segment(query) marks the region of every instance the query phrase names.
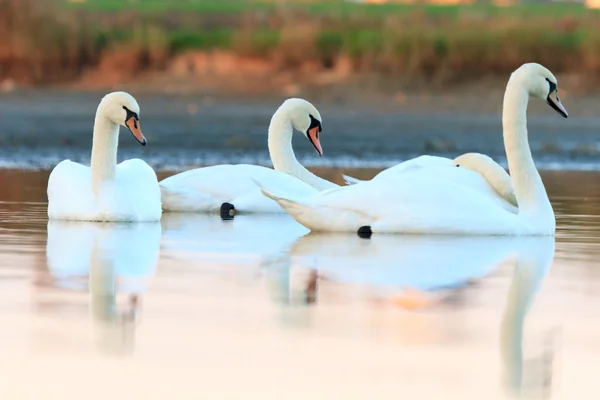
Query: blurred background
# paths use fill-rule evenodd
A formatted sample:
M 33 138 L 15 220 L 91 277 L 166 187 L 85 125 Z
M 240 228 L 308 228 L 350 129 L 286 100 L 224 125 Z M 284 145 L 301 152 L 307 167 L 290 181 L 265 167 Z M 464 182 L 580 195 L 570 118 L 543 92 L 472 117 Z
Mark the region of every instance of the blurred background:
M 139 155 L 160 171 L 174 171 L 193 166 L 227 162 L 270 163 L 266 147 L 266 132 L 271 114 L 287 97 L 302 97 L 316 104 L 324 119 L 323 147 L 326 156 L 319 158 L 302 137 L 295 144 L 300 160 L 310 167 L 385 167 L 424 153 L 451 156 L 469 151 L 481 151 L 504 163 L 500 118 L 503 93 L 509 74 L 525 62 L 539 62 L 558 75 L 561 95 L 572 118 L 564 122 L 540 102 L 533 102 L 529 112 L 532 148 L 539 167 L 546 169 L 597 169 L 600 152 L 596 140 L 600 62 L 600 12 L 595 9 L 597 1 L 579 2 L 453 1 L 375 1 L 127 0 L 0 0 L 0 164 L 22 168 L 50 168 L 66 157 L 85 163 L 89 158 L 93 117 L 100 98 L 109 91 L 126 90 L 136 97 L 142 108 L 142 125 L 150 146 L 142 148 L 129 138 L 121 140 L 120 159 Z
M 211 85 L 222 90 L 293 94 L 302 90 L 304 85 L 347 84 L 366 75 L 385 77 L 385 88 L 393 90 L 396 85 L 413 88 L 430 88 L 494 77 L 503 79 L 526 60 L 535 60 L 558 74 L 574 74 L 592 79 L 597 78 L 600 65 L 600 33 L 596 30 L 600 15 L 593 10 L 598 1 L 471 1 L 449 0 L 420 1 L 376 0 L 337 1 L 327 0 L 283 1 L 135 0 L 2 0 L 1 5 L 2 24 L 1 75 L 5 91 L 14 85 L 77 84 L 85 88 L 120 84 L 132 80 L 161 88 L 182 78 L 198 89 L 207 87 L 206 76 L 219 76 Z M 270 77 L 261 87 L 249 83 L 250 77 Z

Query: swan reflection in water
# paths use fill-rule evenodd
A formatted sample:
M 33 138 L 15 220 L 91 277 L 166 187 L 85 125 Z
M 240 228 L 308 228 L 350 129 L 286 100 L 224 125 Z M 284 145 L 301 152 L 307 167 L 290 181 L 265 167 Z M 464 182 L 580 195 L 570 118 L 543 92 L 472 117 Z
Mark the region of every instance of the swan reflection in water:
M 346 284 L 353 284 L 374 289 L 380 296 L 396 305 L 408 308 L 419 308 L 436 302 L 454 291 L 488 275 L 500 265 L 516 255 L 519 239 L 508 237 L 470 237 L 379 235 L 367 240 L 354 235 L 317 233 L 312 232 L 300 238 L 283 252 L 270 268 L 273 279 L 286 286 L 285 291 L 303 290 L 302 287 L 316 287 L 315 278 Z M 293 292 L 283 296 L 297 297 Z M 296 282 L 296 278 L 306 282 Z
M 522 348 L 524 324 L 525 318 L 553 261 L 555 248 L 555 242 L 553 237 L 547 238 L 523 238 L 519 244 L 517 263 L 508 293 L 506 305 L 502 319 L 500 333 L 501 340 L 500 344 L 503 364 L 503 377 L 504 385 L 509 394 L 519 397 L 525 392 L 544 391 L 551 389 L 552 372 L 552 346 L 537 361 L 524 363 L 528 368 L 524 372 L 523 348 Z M 538 382 L 532 382 L 532 376 L 535 371 L 539 373 Z M 523 384 L 524 376 L 530 378 L 528 384 Z
M 555 245 L 554 237 L 461 237 L 380 235 L 367 240 L 351 235 L 336 235 L 311 233 L 300 238 L 270 266 L 270 276 L 276 299 L 287 304 L 313 303 L 317 297 L 318 280 L 324 279 L 340 283 L 346 283 L 371 287 L 394 305 L 412 309 L 432 305 L 455 291 L 489 275 L 498 267 L 508 261 L 516 261 L 515 271 L 510 286 L 500 328 L 503 379 L 504 387 L 512 394 L 518 394 L 522 391 L 523 363 L 522 344 L 524 319 L 553 260 Z M 552 374 L 551 365 L 543 365 L 538 390 L 548 390 L 545 386 Z M 305 324 L 309 316 L 295 313 Z M 530 384 L 529 391 L 537 390 Z M 289 315 L 285 322 L 290 323 Z M 534 368 L 529 368 L 530 375 Z
M 231 263 L 245 267 L 249 264 L 258 267 L 271 257 L 280 253 L 282 249 L 294 242 L 301 235 L 305 234 L 309 231 L 287 215 L 266 215 L 254 214 L 236 216 L 234 220 L 223 220 L 213 215 L 209 215 L 186 213 L 167 213 L 162 216 L 163 241 L 162 248 L 164 257 L 176 259 L 202 259 L 205 267 L 210 264 L 216 267 Z
M 138 297 L 146 288 L 146 281 L 154 275 L 159 255 L 161 235 L 161 223 L 100 223 L 57 221 L 49 221 L 48 226 L 47 257 L 48 268 L 54 279 L 56 285 L 64 289 L 89 291 L 91 313 L 98 327 L 100 345 L 108 352 L 132 351 L 134 334 L 136 313 L 139 305 Z M 119 311 L 117 300 L 117 293 L 128 294 L 128 299 L 124 311 Z

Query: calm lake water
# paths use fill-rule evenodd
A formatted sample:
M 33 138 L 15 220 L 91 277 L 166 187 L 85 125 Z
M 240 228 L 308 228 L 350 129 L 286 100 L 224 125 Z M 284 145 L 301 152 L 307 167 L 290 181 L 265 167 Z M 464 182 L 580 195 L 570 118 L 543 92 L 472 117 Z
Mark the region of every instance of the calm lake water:
M 600 368 L 600 269 L 597 262 L 600 251 L 600 173 L 548 171 L 542 175 L 557 215 L 558 231 L 555 238 L 478 238 L 375 236 L 366 241 L 353 235 L 311 234 L 288 216 L 238 216 L 232 221 L 222 221 L 216 216 L 165 214 L 161 223 L 134 224 L 48 223 L 45 194 L 48 172 L 0 170 L 0 297 L 0 398 L 5 399 L 242 399 L 401 399 L 489 399 L 512 398 L 595 399 L 600 395 L 597 373 Z M 318 170 L 320 175 L 340 182 L 337 170 Z M 375 170 L 345 171 L 361 178 L 371 177 Z

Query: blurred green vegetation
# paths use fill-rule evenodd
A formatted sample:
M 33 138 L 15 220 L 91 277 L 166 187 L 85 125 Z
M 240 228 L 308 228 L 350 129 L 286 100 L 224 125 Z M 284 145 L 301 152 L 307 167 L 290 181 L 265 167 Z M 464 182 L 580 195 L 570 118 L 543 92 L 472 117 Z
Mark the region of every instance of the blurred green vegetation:
M 76 76 L 82 69 L 100 63 L 103 54 L 112 51 L 127 51 L 133 60 L 131 68 L 143 69 L 162 68 L 172 55 L 189 50 L 225 49 L 248 56 L 270 57 L 280 68 L 294 68 L 305 62 L 319 63 L 324 68 L 332 67 L 341 56 L 350 59 L 355 71 L 402 74 L 406 77 L 417 76 L 462 80 L 489 74 L 506 74 L 525 62 L 534 61 L 544 64 L 555 72 L 574 71 L 596 76 L 600 70 L 600 13 L 578 4 L 530 4 L 511 7 L 498 7 L 486 4 L 452 6 L 389 4 L 382 5 L 353 3 L 344 1 L 298 2 L 274 2 L 239 0 L 216 1 L 212 0 L 88 0 L 76 3 L 63 0 L 0 0 L 0 35 L 12 51 L 0 52 L 0 78 L 27 73 L 33 81 L 51 81 Z
M 531 3 L 505 7 L 496 6 L 490 3 L 480 3 L 461 5 L 412 4 L 392 3 L 378 4 L 333 0 L 309 1 L 304 2 L 294 1 L 277 2 L 273 1 L 231 0 L 218 1 L 210 0 L 139 0 L 135 1 L 119 0 L 87 0 L 83 2 L 73 2 L 65 1 L 66 5 L 87 10 L 116 12 L 127 10 L 133 10 L 148 13 L 181 12 L 224 13 L 240 13 L 252 11 L 272 11 L 282 7 L 289 7 L 320 15 L 327 14 L 339 17 L 343 17 L 351 14 L 374 15 L 385 15 L 398 12 L 410 12 L 417 7 L 429 15 L 455 16 L 465 12 L 476 12 L 491 15 L 547 15 L 562 16 L 566 14 L 579 15 L 588 11 L 582 3 Z

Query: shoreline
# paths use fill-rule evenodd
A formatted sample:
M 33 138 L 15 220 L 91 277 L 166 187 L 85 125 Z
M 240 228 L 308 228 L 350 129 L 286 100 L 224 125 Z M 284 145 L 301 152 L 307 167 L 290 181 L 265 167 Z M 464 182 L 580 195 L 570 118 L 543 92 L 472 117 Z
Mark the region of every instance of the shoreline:
M 438 95 L 404 93 L 393 96 L 383 95 L 341 96 L 352 91 L 347 87 L 337 87 L 331 90 L 312 91 L 301 87 L 297 96 L 311 101 L 319 110 L 323 118 L 322 142 L 325 155 L 319 158 L 300 133 L 293 136 L 293 146 L 299 161 L 310 167 L 350 168 L 354 167 L 385 168 L 407 159 L 426 154 L 452 158 L 468 152 L 483 152 L 505 166 L 505 155 L 501 132 L 501 107 L 503 86 L 498 86 L 486 92 L 449 92 Z M 113 89 L 126 90 L 135 96 L 141 107 L 140 117 L 142 129 L 148 140 L 148 147 L 139 146 L 124 129 L 120 132 L 118 160 L 136 157 L 145 160 L 157 170 L 169 170 L 224 163 L 270 164 L 267 148 L 267 130 L 272 114 L 287 96 L 274 92 L 267 97 L 241 96 L 206 92 L 172 93 L 156 92 L 151 88 L 138 92 L 132 85 Z M 89 162 L 94 115 L 100 99 L 107 92 L 53 89 L 49 90 L 29 89 L 0 94 L 0 167 L 51 168 L 64 158 L 83 163 Z M 565 121 L 541 101 L 531 101 L 528 112 L 529 139 L 534 158 L 539 168 L 552 170 L 563 169 L 600 170 L 600 148 L 598 140 L 600 97 L 576 96 L 567 90 L 561 90 L 561 97 L 570 115 Z

